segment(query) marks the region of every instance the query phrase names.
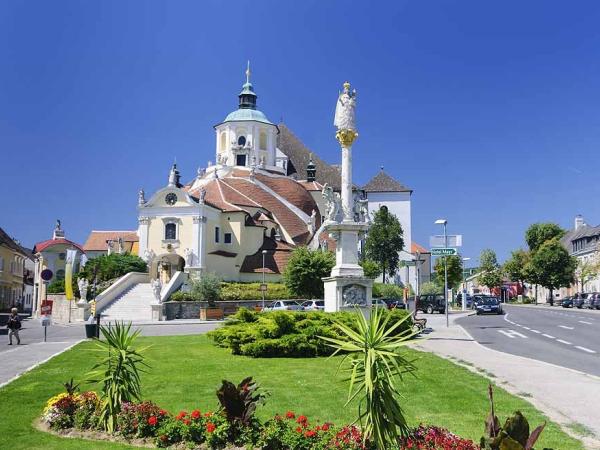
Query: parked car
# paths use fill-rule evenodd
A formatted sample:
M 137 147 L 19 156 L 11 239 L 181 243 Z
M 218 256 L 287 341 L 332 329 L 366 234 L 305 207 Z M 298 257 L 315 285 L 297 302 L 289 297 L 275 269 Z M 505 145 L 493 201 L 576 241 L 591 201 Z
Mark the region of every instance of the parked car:
M 466 297 L 466 307 L 468 308 L 472 308 L 473 298 L 471 295 L 467 294 Z M 455 298 L 455 302 L 458 306 L 462 306 L 462 293 L 458 293 Z
M 383 300 L 386 304 L 389 310 L 390 309 L 406 309 L 406 305 L 402 299 L 392 298 L 383 298 L 380 300 Z
M 271 303 L 264 308 L 265 311 L 278 311 L 285 310 L 300 311 L 304 310 L 303 306 L 297 302 L 292 300 L 279 300 Z
M 587 293 L 589 294 L 584 294 L 585 296 L 582 307 L 588 309 L 594 309 L 594 297 L 595 293 Z
M 587 299 L 588 294 L 586 293 L 577 293 L 572 297 L 573 303 L 573 307 L 580 309 L 583 307 L 586 297 Z
M 388 309 L 388 305 L 383 299 L 379 298 L 375 298 L 373 299 L 372 300 L 372 307 L 375 308 L 381 308 Z
M 573 308 L 573 297 L 569 296 L 564 298 L 563 298 L 561 302 L 561 306 L 564 308 Z
M 591 294 L 590 294 L 586 300 L 587 301 L 586 306 L 590 309 L 600 309 L 600 293 L 596 292 Z
M 486 296 L 477 304 L 476 309 L 476 315 L 487 314 L 503 314 L 501 303 L 497 297 Z
M 304 302 L 300 305 L 305 309 L 303 310 L 312 311 L 320 311 L 324 310 L 324 300 L 308 300 Z
M 472 302 L 471 307 L 474 311 L 476 309 L 477 305 L 481 303 L 482 302 L 484 298 L 488 297 L 487 295 L 479 294 L 472 296 Z
M 419 297 L 417 303 L 416 310 L 431 314 L 436 311 L 440 313 L 445 313 L 446 309 L 445 304 L 444 294 L 427 294 Z

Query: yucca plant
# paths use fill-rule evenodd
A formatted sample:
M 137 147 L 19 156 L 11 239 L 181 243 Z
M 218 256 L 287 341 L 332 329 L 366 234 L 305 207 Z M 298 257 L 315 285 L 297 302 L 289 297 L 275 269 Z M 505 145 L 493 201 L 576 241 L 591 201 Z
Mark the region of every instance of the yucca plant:
M 365 440 L 370 440 L 379 450 L 397 448 L 399 438 L 408 435 L 408 425 L 399 401 L 400 393 L 396 385 L 405 374 L 414 374 L 416 368 L 412 360 L 407 359 L 400 351 L 416 333 L 409 329 L 402 333 L 394 334 L 405 320 L 410 320 L 410 315 L 395 323 L 389 323 L 391 315 L 374 307 L 368 319 L 357 309 L 355 327 L 356 331 L 342 323 L 335 321 L 334 325 L 343 337 L 339 339 L 320 337 L 336 350 L 334 354 L 346 353 L 339 366 L 348 373 L 345 380 L 349 382 L 347 405 L 355 399 L 359 400 L 359 412 L 357 420 L 360 424 Z
M 100 400 L 100 415 L 99 419 L 101 427 L 110 433 L 114 432 L 117 415 L 120 411 L 122 402 L 141 401 L 140 373 L 146 371 L 143 369 L 149 367 L 144 361 L 143 353 L 145 349 L 135 349 L 133 345 L 141 330 L 131 331 L 131 324 L 117 323 L 115 325 L 99 328 L 105 340 L 97 340 L 97 348 L 93 350 L 102 354 L 100 361 L 94 365 L 90 374 L 90 382 L 102 384 Z

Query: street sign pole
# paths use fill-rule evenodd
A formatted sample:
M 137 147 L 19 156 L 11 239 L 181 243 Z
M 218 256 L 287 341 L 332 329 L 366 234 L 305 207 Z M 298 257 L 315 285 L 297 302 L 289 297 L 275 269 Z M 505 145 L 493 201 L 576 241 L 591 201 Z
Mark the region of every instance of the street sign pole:
M 447 266 L 447 256 L 444 256 L 444 295 L 445 301 L 446 323 L 447 327 L 449 327 L 448 294 Z M 447 224 L 445 221 L 443 225 L 444 229 L 444 243 L 446 249 L 448 247 L 447 228 Z

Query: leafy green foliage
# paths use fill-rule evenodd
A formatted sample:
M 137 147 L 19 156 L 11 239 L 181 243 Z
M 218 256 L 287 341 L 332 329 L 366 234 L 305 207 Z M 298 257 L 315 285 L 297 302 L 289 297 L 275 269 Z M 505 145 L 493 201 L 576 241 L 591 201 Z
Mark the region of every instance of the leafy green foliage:
M 446 256 L 447 270 L 448 288 L 453 289 L 457 288 L 461 282 L 463 277 L 463 263 L 461 257 L 457 255 Z M 434 278 L 436 285 L 441 287 L 437 289 L 443 293 L 444 287 L 444 257 L 438 257 L 435 262 L 434 266 L 435 278 Z
M 376 446 L 378 450 L 383 450 L 396 447 L 399 439 L 408 435 L 409 430 L 405 416 L 398 400 L 400 393 L 397 387 L 398 380 L 408 373 L 414 373 L 416 367 L 400 351 L 414 335 L 411 329 L 394 335 L 394 331 L 410 320 L 410 315 L 398 322 L 389 325 L 391 316 L 376 308 L 371 313 L 369 319 L 357 310 L 355 317 L 355 326 L 351 327 L 341 322 L 336 322 L 335 326 L 343 336 L 341 338 L 321 337 L 337 352 L 347 353 L 343 363 L 348 374 L 349 390 L 347 404 L 355 399 L 359 400 L 359 421 L 366 439 L 370 439 Z
M 438 294 L 443 293 L 443 287 L 439 288 L 441 287 L 436 283 L 432 282 L 424 282 L 420 287 L 420 295 L 434 294 Z M 443 285 L 443 280 L 442 283 Z
M 215 302 L 220 299 L 221 291 L 221 279 L 213 273 L 208 273 L 198 277 L 200 279 L 192 280 L 191 285 L 191 292 L 192 297 L 200 301 L 207 301 L 210 306 L 215 306 Z
M 141 330 L 131 331 L 131 324 L 118 323 L 100 328 L 104 339 L 97 341 L 96 351 L 101 355 L 101 359 L 92 369 L 90 382 L 102 384 L 102 392 L 100 404 L 100 424 L 104 430 L 110 432 L 114 431 L 119 413 L 123 402 L 141 401 L 140 372 L 143 372 L 143 367 L 148 367 L 142 355 L 144 350 L 136 350 L 133 345 Z
M 224 301 L 251 300 L 258 300 L 262 299 L 262 292 L 260 288 L 261 283 L 227 282 L 221 282 L 220 295 L 219 300 Z M 267 290 L 265 293 L 265 300 L 293 299 L 297 297 L 290 294 L 286 286 L 282 283 L 267 283 Z M 169 301 L 203 301 L 192 292 L 177 291 L 170 296 Z
M 569 255 L 567 251 L 560 243 L 558 239 L 553 239 L 543 243 L 533 255 L 530 262 L 530 269 L 532 276 L 536 283 L 541 285 L 550 290 L 550 295 L 554 289 L 562 287 L 568 287 L 574 281 L 577 264 L 576 258 Z
M 340 332 L 333 323 L 344 323 L 349 327 L 355 327 L 354 314 L 349 312 L 328 313 L 320 312 L 295 312 L 289 311 L 257 312 L 242 308 L 237 313 L 229 318 L 222 327 L 207 333 L 217 346 L 231 349 L 233 354 L 255 357 L 310 357 L 330 355 L 335 351 L 318 336 L 325 336 L 333 338 L 341 338 Z M 386 310 L 382 313 L 390 317 L 389 326 L 402 322 L 392 333 L 397 334 L 409 332 L 412 327 L 412 320 L 403 321 L 410 314 L 403 310 Z
M 118 278 L 130 272 L 147 272 L 147 263 L 137 256 L 127 253 L 121 254 L 113 253 L 109 255 L 102 255 L 89 260 L 79 273 L 79 277 L 85 277 L 91 284 L 94 280 L 95 275 L 98 282 L 102 282 Z
M 373 214 L 373 220 L 368 232 L 365 244 L 365 253 L 367 258 L 377 263 L 381 269 L 385 283 L 386 274 L 393 275 L 398 268 L 399 260 L 399 253 L 404 247 L 403 232 L 402 227 L 397 217 L 388 211 L 387 207 L 382 207 Z
M 600 264 L 597 260 L 581 259 L 577 259 L 577 265 L 575 271 L 575 276 L 580 287 L 580 292 L 585 292 L 585 287 L 588 282 L 597 277 L 600 272 Z
M 68 395 L 72 396 L 78 392 L 79 388 L 79 384 L 74 382 L 74 378 L 71 378 L 71 379 L 64 383 L 63 384 L 65 391 Z
M 526 231 L 525 236 L 525 240 L 531 252 L 534 253 L 546 242 L 553 239 L 559 239 L 563 237 L 566 231 L 556 224 L 552 223 L 534 223 Z
M 533 445 L 536 443 L 546 424 L 545 422 L 539 426 L 530 434 L 529 424 L 527 420 L 520 411 L 516 411 L 513 415 L 507 418 L 503 427 L 500 426 L 500 422 L 495 414 L 494 407 L 493 394 L 492 385 L 488 386 L 488 394 L 490 402 L 490 412 L 485 422 L 485 436 L 481 438 L 480 445 L 482 449 L 489 450 L 533 450 Z
M 382 270 L 378 263 L 370 259 L 363 259 L 360 263 L 361 267 L 363 268 L 364 274 L 366 277 L 374 279 L 378 277 L 382 274 Z
M 528 280 L 528 266 L 530 258 L 530 253 L 522 249 L 517 250 L 512 252 L 510 259 L 506 261 L 503 267 L 503 271 L 511 281 L 523 283 Z
M 479 284 L 486 286 L 491 289 L 501 286 L 502 282 L 502 272 L 497 261 L 496 253 L 490 249 L 483 249 L 480 255 L 480 263 L 479 272 L 477 277 Z
M 381 298 L 404 299 L 404 287 L 392 284 L 374 283 L 373 286 L 372 296 L 375 298 Z
M 298 247 L 293 251 L 283 274 L 283 279 L 288 290 L 291 294 L 300 298 L 305 298 L 309 299 L 318 298 L 323 298 L 324 292 L 322 278 L 329 276 L 332 268 L 335 264 L 335 258 L 332 252 L 321 250 L 312 250 L 306 247 Z

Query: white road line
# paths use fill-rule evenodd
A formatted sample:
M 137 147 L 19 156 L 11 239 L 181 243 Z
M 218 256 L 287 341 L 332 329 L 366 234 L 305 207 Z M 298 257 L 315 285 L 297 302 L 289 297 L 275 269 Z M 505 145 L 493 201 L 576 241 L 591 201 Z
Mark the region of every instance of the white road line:
M 558 342 L 568 345 L 572 345 L 572 343 L 561 339 L 557 339 L 557 343 Z
M 559 327 L 565 329 L 572 330 L 575 328 L 573 327 L 566 326 L 562 325 L 559 325 Z
M 531 329 L 531 332 L 538 334 L 541 334 L 541 331 L 535 330 L 536 329 Z
M 541 335 L 550 339 L 555 339 L 555 337 L 547 334 L 543 334 Z
M 579 346 L 575 346 L 575 348 L 576 348 L 583 351 L 588 353 L 592 353 L 595 354 L 596 352 L 596 351 L 583 347 Z
M 530 328 L 526 326 L 521 327 L 525 329 L 527 330 L 530 330 Z
M 592 325 L 592 323 L 590 322 L 585 321 L 581 320 L 577 322 L 579 322 L 580 323 Z
M 514 330 L 499 330 L 497 331 L 507 336 L 508 337 L 513 338 L 518 337 L 522 338 L 526 338 L 528 337 Z

